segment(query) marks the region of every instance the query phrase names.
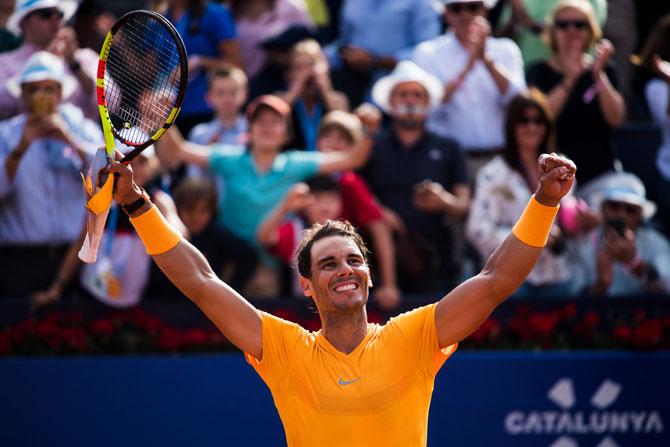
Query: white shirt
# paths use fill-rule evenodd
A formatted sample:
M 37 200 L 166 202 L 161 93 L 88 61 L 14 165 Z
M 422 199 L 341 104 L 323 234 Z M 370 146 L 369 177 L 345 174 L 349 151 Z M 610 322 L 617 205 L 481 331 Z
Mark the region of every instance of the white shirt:
M 509 80 L 507 91 L 502 95 L 498 89 L 493 78 L 481 60 L 477 61 L 449 102 L 441 104 L 428 118 L 428 128 L 439 135 L 456 139 L 465 150 L 478 149 L 497 149 L 504 145 L 504 119 L 506 106 L 516 94 L 526 88 L 522 58 L 518 46 L 510 39 L 488 37 L 486 43 L 486 53 Z M 467 64 L 470 53 L 459 43 L 453 31 L 431 40 L 424 42 L 417 46 L 412 55 L 412 60 L 446 84 L 454 80 Z
M 645 93 L 647 103 L 655 122 L 660 126 L 662 134 L 662 143 L 658 151 L 656 163 L 659 170 L 667 181 L 670 181 L 670 116 L 668 113 L 668 104 L 670 93 L 670 85 L 659 79 L 653 79 L 646 84 Z
M 475 193 L 466 227 L 466 235 L 483 259 L 487 259 L 510 233 L 514 225 L 523 212 L 532 194 L 523 177 L 515 170 L 510 167 L 501 156 L 497 156 L 479 170 L 476 180 Z M 570 270 L 565 256 L 552 253 L 550 249 L 544 249 L 537 263 L 528 276 L 527 282 L 535 286 L 549 285 L 564 282 L 570 280 Z

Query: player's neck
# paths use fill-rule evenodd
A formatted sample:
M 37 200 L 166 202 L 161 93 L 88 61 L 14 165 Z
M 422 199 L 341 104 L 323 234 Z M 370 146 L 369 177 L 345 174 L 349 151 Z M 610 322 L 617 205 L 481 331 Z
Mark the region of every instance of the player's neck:
M 367 333 L 367 315 L 365 307 L 353 314 L 329 313 L 322 314 L 321 318 L 322 322 L 322 333 L 328 342 L 339 351 L 349 355 L 364 339 Z

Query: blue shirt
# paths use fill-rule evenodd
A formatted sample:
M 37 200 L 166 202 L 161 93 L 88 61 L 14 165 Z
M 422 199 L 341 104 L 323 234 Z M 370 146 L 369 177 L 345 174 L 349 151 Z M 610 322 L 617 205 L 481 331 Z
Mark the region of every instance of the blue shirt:
M 202 145 L 210 145 L 216 143 L 230 145 L 239 145 L 244 143 L 248 127 L 247 119 L 241 114 L 231 128 L 224 128 L 220 120 L 217 118 L 207 122 L 196 125 L 190 132 L 188 136 L 188 140 Z
M 194 27 L 195 21 L 188 10 L 176 23 L 171 16 L 167 15 L 182 37 L 188 56 L 198 55 L 215 58 L 219 58 L 219 43 L 236 37 L 235 23 L 230 11 L 224 6 L 208 2 L 197 24 L 199 29 L 193 34 L 190 30 Z M 207 88 L 207 79 L 205 71 L 201 70 L 199 72 L 189 75 L 189 81 L 181 112 L 183 116 L 207 113 L 211 111 L 204 98 Z
M 271 168 L 266 173 L 259 173 L 248 150 L 243 146 L 233 146 L 221 145 L 214 148 L 209 160 L 209 168 L 218 176 L 223 176 L 226 183 L 226 193 L 220 203 L 220 221 L 238 237 L 255 244 L 255 234 L 257 227 L 265 217 L 284 197 L 289 188 L 295 183 L 306 180 L 317 173 L 322 155 L 318 152 L 307 152 L 293 150 L 278 154 Z
M 24 113 L 0 123 L 0 245 L 26 245 L 49 244 L 69 242 L 79 236 L 84 220 L 84 204 L 85 198 L 80 173 L 86 169 L 77 154 L 62 141 L 53 139 L 36 139 L 28 148 L 21 159 L 13 181 L 9 180 L 5 167 L 8 155 L 19 143 L 27 117 Z M 59 111 L 74 138 L 78 140 L 82 149 L 93 152 L 104 143 L 102 134 L 96 123 L 85 118 L 81 110 L 70 104 L 60 104 Z
M 440 34 L 440 18 L 429 0 L 347 0 L 342 7 L 340 22 L 340 31 L 339 38 L 325 49 L 327 55 L 332 66 L 336 69 L 341 65 L 337 52 L 342 45 L 351 45 L 360 47 L 378 56 L 393 56 L 398 60 L 407 59 L 415 46 L 421 42 L 434 38 Z

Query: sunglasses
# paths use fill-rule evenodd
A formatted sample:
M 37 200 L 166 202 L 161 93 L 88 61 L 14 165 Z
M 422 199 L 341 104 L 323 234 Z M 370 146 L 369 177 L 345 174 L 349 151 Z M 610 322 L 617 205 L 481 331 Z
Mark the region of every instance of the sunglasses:
M 43 20 L 48 20 L 56 16 L 60 19 L 64 18 L 64 13 L 60 9 L 56 8 L 48 8 L 44 9 L 39 9 L 32 12 L 27 17 L 37 17 Z
M 619 212 L 617 211 L 623 210 L 625 214 L 633 216 L 639 213 L 641 209 L 639 206 L 625 203 L 624 202 L 610 201 L 605 201 L 603 204 L 604 207 L 606 207 L 612 211 Z
M 576 30 L 581 31 L 585 30 L 589 28 L 589 23 L 584 20 L 556 20 L 553 25 L 558 29 L 562 30 L 566 30 L 572 28 Z
M 519 125 L 526 125 L 533 124 L 537 126 L 541 126 L 545 125 L 545 121 L 542 118 L 538 117 L 530 117 L 524 116 L 519 119 L 518 122 Z
M 464 11 L 467 11 L 474 14 L 480 11 L 483 7 L 483 2 L 463 2 L 459 3 L 452 3 L 446 6 L 449 13 L 455 14 L 459 14 Z

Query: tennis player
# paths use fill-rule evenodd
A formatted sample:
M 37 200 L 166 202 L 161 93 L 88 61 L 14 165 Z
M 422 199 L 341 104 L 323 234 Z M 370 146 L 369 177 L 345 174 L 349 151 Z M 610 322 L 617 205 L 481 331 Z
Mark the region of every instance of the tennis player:
M 368 324 L 366 310 L 371 282 L 366 249 L 360 237 L 349 224 L 335 221 L 313 226 L 306 231 L 296 254 L 303 293 L 314 301 L 322 322 L 321 331 L 311 333 L 297 325 L 258 310 L 215 275 L 202 255 L 168 224 L 145 194 L 133 181 L 131 168 L 116 162 L 110 170 L 119 174 L 115 198 L 124 208 L 147 250 L 162 270 L 217 326 L 229 340 L 246 353 L 246 358 L 270 389 L 283 424 L 289 446 L 426 446 L 428 413 L 436 373 L 455 350 L 458 342 L 473 332 L 524 280 L 537 260 L 545 244 L 560 201 L 572 185 L 576 167 L 571 161 L 554 154 L 544 154 L 537 160 L 541 175 L 540 185 L 511 233 L 494 253 L 480 273 L 457 287 L 438 302 L 403 314 L 382 325 Z

